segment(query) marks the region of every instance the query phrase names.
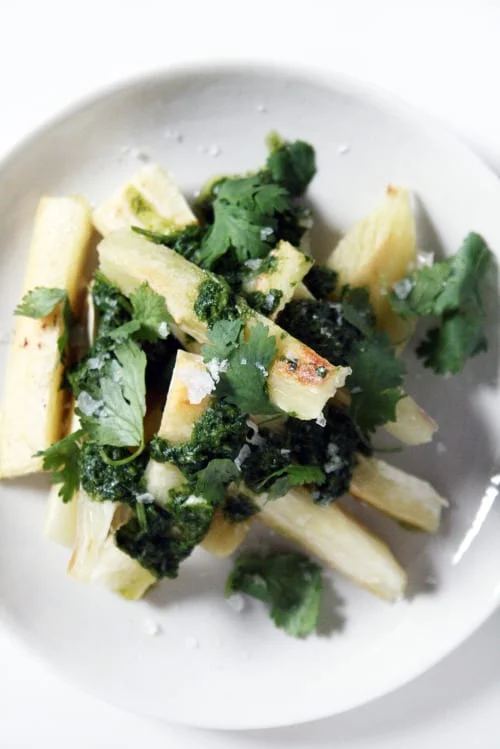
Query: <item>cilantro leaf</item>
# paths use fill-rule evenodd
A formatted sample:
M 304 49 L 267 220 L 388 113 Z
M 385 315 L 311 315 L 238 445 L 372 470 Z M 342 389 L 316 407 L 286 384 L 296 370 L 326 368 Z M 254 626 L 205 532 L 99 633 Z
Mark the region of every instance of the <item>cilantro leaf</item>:
M 141 329 L 141 325 L 139 321 L 135 319 L 132 319 L 118 327 L 108 333 L 108 337 L 114 340 L 119 341 L 123 341 L 132 337 Z
M 366 338 L 372 338 L 376 332 L 376 317 L 370 302 L 369 293 L 367 287 L 356 287 L 344 286 L 341 293 L 342 314 L 345 321 L 355 328 Z
M 395 351 L 391 348 L 386 337 L 381 334 L 372 339 L 361 340 L 354 343 L 348 357 L 348 363 L 352 370 L 348 381 L 351 397 L 349 412 L 352 418 L 364 434 L 371 432 L 379 425 L 395 420 L 395 413 L 396 405 L 403 395 L 401 387 L 405 370 L 405 364 L 395 355 Z
M 226 583 L 226 597 L 240 591 L 269 605 L 271 617 L 277 627 L 284 629 L 290 636 L 305 637 L 315 629 L 319 615 L 322 591 L 322 576 L 320 567 L 303 555 L 295 553 L 282 553 L 265 557 L 249 554 L 238 557 Z
M 43 457 L 43 470 L 51 472 L 51 480 L 53 484 L 61 484 L 59 495 L 64 503 L 70 502 L 79 487 L 79 479 L 80 475 L 79 462 L 81 447 L 80 442 L 83 435 L 83 430 L 78 430 L 50 446 L 45 450 L 39 452 L 35 455 Z
M 241 319 L 233 320 L 222 320 L 215 323 L 210 330 L 209 335 L 210 343 L 202 346 L 201 351 L 205 362 L 213 360 L 211 359 L 225 360 L 228 356 L 238 345 L 241 332 L 243 327 L 243 323 Z
M 63 302 L 62 331 L 58 339 L 57 344 L 60 355 L 61 362 L 64 362 L 65 356 L 69 341 L 69 332 L 73 322 L 73 316 L 66 289 L 54 288 L 38 287 L 26 293 L 20 303 L 16 308 L 14 314 L 20 316 L 24 316 L 36 319 L 42 319 L 52 313 L 59 304 Z
M 221 503 L 225 497 L 227 487 L 232 481 L 236 481 L 240 477 L 240 473 L 234 461 L 226 458 L 226 459 L 212 459 L 205 468 L 197 473 L 197 479 L 194 494 L 205 498 L 215 506 Z
M 243 341 L 229 354 L 227 370 L 221 374 L 216 391 L 219 397 L 225 397 L 227 401 L 234 404 L 244 413 L 261 414 L 274 414 L 279 410 L 270 402 L 267 391 L 267 380 L 269 369 L 277 353 L 276 340 L 274 336 L 269 336 L 267 327 L 262 323 L 257 323 L 251 330 L 247 341 Z
M 420 317 L 430 315 L 440 315 L 450 311 L 455 311 L 466 305 L 481 305 L 479 285 L 489 266 L 491 259 L 491 252 L 482 237 L 475 233 L 469 233 L 455 255 L 442 262 L 420 269 L 395 286 L 389 297 L 392 308 L 403 317 Z M 405 296 L 400 284 L 409 281 L 405 288 L 409 288 L 409 293 Z
M 235 251 L 238 261 L 243 262 L 249 259 L 265 257 L 276 243 L 275 231 L 279 228 L 276 215 L 287 211 L 290 205 L 290 194 L 278 185 L 265 183 L 260 175 L 252 175 L 248 177 L 227 179 L 221 185 L 213 203 L 214 223 L 203 239 L 198 259 L 205 267 L 210 267 L 222 256 L 231 249 Z
M 266 478 L 265 483 L 269 484 L 270 479 L 278 476 L 277 480 L 273 483 L 267 491 L 267 499 L 270 501 L 277 499 L 288 493 L 292 486 L 307 484 L 321 484 L 325 479 L 325 474 L 319 466 L 290 464 L 284 468 L 277 471 Z
M 33 318 L 37 319 L 41 319 L 51 314 L 59 303 L 64 302 L 67 298 L 67 293 L 65 289 L 55 288 L 38 287 L 27 292 L 17 307 L 14 314 Z
M 443 316 L 441 326 L 428 331 L 426 338 L 417 347 L 417 355 L 422 359 L 425 366 L 431 368 L 438 374 L 450 373 L 455 374 L 459 373 L 463 368 L 467 359 L 487 350 L 487 341 L 481 326 L 476 317 L 465 314 L 449 313 Z
M 425 366 L 434 369 L 438 374 L 449 373 L 456 374 L 462 370 L 467 359 L 487 349 L 487 343 L 483 330 L 485 315 L 480 292 L 480 285 L 491 263 L 492 254 L 482 237 L 471 232 L 465 239 L 457 253 L 446 260 L 415 272 L 395 285 L 389 297 L 392 308 L 401 316 L 407 318 L 433 315 L 441 317 L 440 324 L 428 332 L 426 337 L 417 348 L 417 355 L 422 358 Z
M 159 340 L 167 337 L 169 332 L 168 324 L 172 322 L 172 316 L 167 312 L 165 298 L 154 291 L 147 282 L 143 282 L 130 296 L 130 300 L 132 307 L 132 319 L 110 333 L 110 337 L 117 339 L 124 339 L 133 335 L 136 340 L 154 343 Z
M 119 344 L 113 352 L 113 358 L 98 383 L 98 398 L 92 398 L 91 408 L 85 407 L 82 400 L 83 392 L 79 396 L 76 410 L 81 420 L 82 426 L 92 440 L 99 444 L 120 447 L 144 446 L 143 420 L 145 412 L 145 378 L 146 356 L 133 341 L 129 340 Z
M 273 148 L 267 159 L 267 167 L 270 171 L 274 181 L 286 188 L 292 196 L 302 196 L 316 172 L 315 155 L 314 148 L 306 142 L 298 140 L 291 143 L 281 142 L 278 137 L 277 147 Z M 268 140 L 273 140 L 272 135 Z

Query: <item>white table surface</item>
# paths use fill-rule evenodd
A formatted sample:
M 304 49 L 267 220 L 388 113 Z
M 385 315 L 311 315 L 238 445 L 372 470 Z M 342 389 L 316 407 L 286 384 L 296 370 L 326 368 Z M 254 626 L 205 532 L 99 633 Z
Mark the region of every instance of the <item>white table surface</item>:
M 165 0 L 87 0 L 80 2 L 0 0 L 1 41 L 0 46 L 0 154 L 5 152 L 34 127 L 74 100 L 102 85 L 134 73 L 188 60 L 260 58 L 326 67 L 383 86 L 427 110 L 461 134 L 500 174 L 500 104 L 498 74 L 500 67 L 500 2 L 366 2 L 342 2 L 254 0 L 248 3 L 207 0 L 203 3 Z M 62 683 L 0 629 L 0 747 L 100 748 L 171 747 L 178 749 L 290 749 L 326 747 L 353 749 L 469 748 L 474 739 L 482 749 L 497 749 L 500 744 L 500 613 L 493 616 L 468 642 L 430 672 L 397 692 L 357 710 L 318 723 L 286 729 L 241 734 L 197 731 L 156 722 L 116 710 Z

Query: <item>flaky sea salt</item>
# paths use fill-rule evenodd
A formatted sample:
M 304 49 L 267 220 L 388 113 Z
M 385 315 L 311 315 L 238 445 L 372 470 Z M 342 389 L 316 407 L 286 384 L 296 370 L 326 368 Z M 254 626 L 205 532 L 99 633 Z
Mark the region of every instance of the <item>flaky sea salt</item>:
M 405 300 L 410 294 L 414 286 L 414 284 L 410 278 L 404 278 L 393 285 L 393 292 L 397 298 L 401 300 Z
M 431 267 L 434 263 L 434 253 L 425 251 L 419 250 L 417 254 L 417 260 L 416 264 L 418 269 L 426 267 Z
M 326 474 L 332 473 L 336 471 L 342 467 L 343 462 L 340 456 L 338 447 L 334 442 L 330 442 L 327 447 L 327 453 L 328 459 L 325 463 L 323 467 Z
M 252 432 L 251 436 L 246 439 L 251 444 L 258 446 L 263 446 L 266 442 L 265 438 L 260 435 L 258 425 L 249 418 L 246 422 L 247 425 Z
M 245 601 L 244 597 L 240 594 L 237 593 L 230 596 L 227 600 L 228 605 L 237 613 L 241 613 L 245 607 Z
M 213 391 L 214 387 L 214 381 L 211 376 L 206 370 L 191 369 L 187 369 L 181 373 L 182 379 L 187 389 L 189 403 L 197 405 L 202 402 L 203 399 Z
M 249 268 L 251 270 L 255 271 L 259 269 L 262 264 L 262 260 L 261 258 L 257 258 L 255 259 L 250 259 L 244 262 L 245 267 Z
M 209 361 L 206 365 L 208 371 L 214 382 L 218 383 L 220 379 L 220 374 L 226 372 L 228 367 L 229 363 L 227 359 L 220 360 L 216 358 Z
M 77 405 L 80 411 L 86 416 L 92 416 L 104 406 L 103 401 L 94 399 L 90 394 L 84 391 L 81 391 L 78 397 L 77 401 Z
M 234 460 L 236 467 L 241 471 L 241 467 L 245 461 L 251 454 L 251 449 L 248 444 L 242 445 L 242 447 L 238 455 Z
M 169 333 L 168 324 L 164 321 L 163 321 L 159 324 L 158 329 L 158 334 L 162 339 L 166 339 L 167 338 Z
M 325 417 L 323 413 L 321 413 L 317 418 L 315 423 L 321 427 L 325 427 L 327 422 Z
M 147 504 L 151 503 L 155 501 L 155 499 L 152 493 L 148 492 L 144 492 L 142 493 L 136 494 L 135 497 L 136 501 L 140 503 Z
M 151 637 L 159 635 L 161 632 L 161 628 L 158 623 L 151 619 L 144 619 L 142 625 L 142 629 L 144 634 Z
M 179 132 L 180 131 L 167 129 L 164 133 L 164 137 L 169 140 L 173 140 L 179 143 L 183 142 L 183 135 Z

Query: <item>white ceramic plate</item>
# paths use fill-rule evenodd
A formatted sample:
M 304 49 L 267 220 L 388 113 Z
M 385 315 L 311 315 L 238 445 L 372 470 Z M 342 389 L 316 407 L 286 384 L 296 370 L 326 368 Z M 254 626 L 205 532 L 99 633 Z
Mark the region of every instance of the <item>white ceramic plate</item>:
M 390 544 L 409 571 L 411 599 L 390 607 L 336 576 L 321 627 L 324 633 L 335 624 L 335 632 L 297 642 L 274 629 L 260 604 L 250 603 L 237 614 L 222 597 L 229 564 L 200 553 L 185 563 L 178 581 L 162 583 L 144 602 L 128 603 L 98 589 L 77 584 L 64 576 L 68 553 L 42 539 L 46 483 L 42 479 L 2 483 L 0 513 L 0 603 L 2 620 L 53 667 L 87 690 L 118 705 L 172 721 L 205 727 L 254 728 L 296 723 L 341 712 L 386 693 L 424 671 L 461 642 L 494 609 L 500 593 L 500 512 L 493 503 L 500 441 L 497 376 L 498 342 L 494 324 L 490 332 L 491 350 L 469 364 L 464 375 L 450 380 L 438 379 L 417 368 L 407 387 L 440 423 L 439 446 L 413 448 L 393 460 L 433 482 L 452 502 L 438 538 L 402 531 L 396 524 L 370 513 L 368 521 Z M 316 146 L 319 171 L 309 194 L 319 216 L 316 245 L 327 250 L 336 231 L 345 229 L 374 205 L 388 182 L 407 185 L 416 191 L 427 211 L 418 223 L 422 248 L 451 253 L 471 228 L 482 233 L 493 248 L 500 248 L 500 186 L 495 176 L 462 145 L 409 109 L 345 81 L 313 79 L 274 69 L 221 67 L 176 71 L 136 81 L 85 103 L 36 134 L 3 163 L 0 174 L 1 257 L 0 306 L 2 328 L 8 331 L 19 293 L 35 206 L 41 194 L 85 193 L 97 202 L 139 167 L 138 151 L 169 166 L 188 196 L 213 173 L 243 171 L 264 162 L 264 136 L 273 127 L 288 138 L 303 137 Z M 161 625 L 162 635 L 150 638 L 143 632 L 146 618 Z M 256 533 L 249 544 L 260 542 Z

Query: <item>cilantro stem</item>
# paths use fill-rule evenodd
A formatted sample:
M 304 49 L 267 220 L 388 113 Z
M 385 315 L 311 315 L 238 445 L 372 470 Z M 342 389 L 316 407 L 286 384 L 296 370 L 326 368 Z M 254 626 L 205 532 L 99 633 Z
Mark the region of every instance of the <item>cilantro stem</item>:
M 282 468 L 275 471 L 266 477 L 257 485 L 259 490 L 260 491 L 264 489 L 266 485 L 274 478 L 278 478 L 286 474 L 288 470 L 288 465 Z
M 144 505 L 140 502 L 137 502 L 135 507 L 136 515 L 139 524 L 142 529 L 146 530 L 148 526 L 146 513 Z
M 145 447 L 144 440 L 143 440 L 137 449 L 133 453 L 126 457 L 118 460 L 114 460 L 109 457 L 105 451 L 102 447 L 101 454 L 103 459 L 108 465 L 113 466 L 120 466 L 125 465 L 131 462 L 140 455 L 143 451 Z

